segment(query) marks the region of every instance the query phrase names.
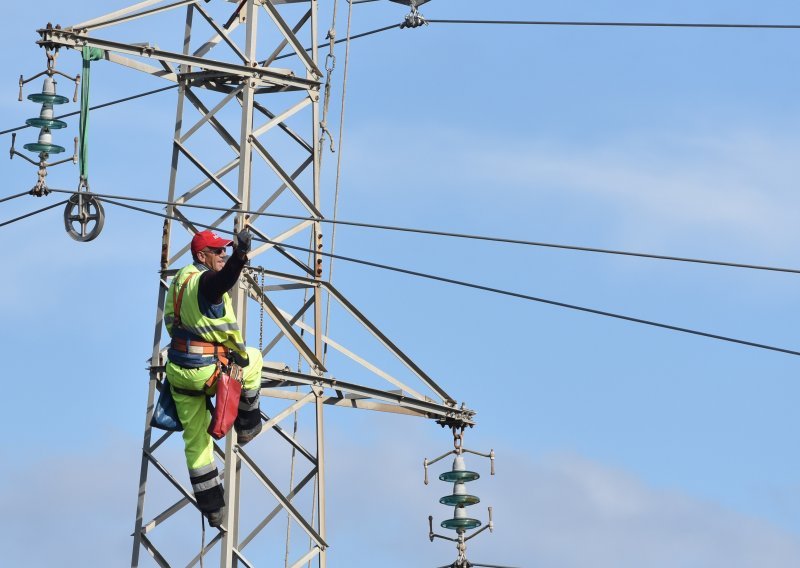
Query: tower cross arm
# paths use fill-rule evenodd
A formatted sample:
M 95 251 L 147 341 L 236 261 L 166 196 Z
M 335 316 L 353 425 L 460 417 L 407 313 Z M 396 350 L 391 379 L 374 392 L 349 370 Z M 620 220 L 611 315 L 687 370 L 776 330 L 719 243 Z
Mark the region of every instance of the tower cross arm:
M 287 369 L 274 369 L 264 366 L 262 370 L 262 388 L 269 388 L 279 386 L 312 386 L 384 402 L 396 405 L 401 408 L 412 410 L 422 415 L 435 420 L 443 426 L 452 427 L 460 427 L 473 426 L 476 412 L 463 406 L 459 407 L 428 400 L 420 400 L 404 395 L 333 378 L 294 372 Z M 356 403 L 352 407 L 359 407 Z
M 151 46 L 126 43 L 91 37 L 82 32 L 68 29 L 42 28 L 37 31 L 41 39 L 37 41 L 38 45 L 51 48 L 69 48 L 79 50 L 86 46 L 97 48 L 110 52 L 131 56 L 149 58 L 166 63 L 182 66 L 187 71 L 192 68 L 218 73 L 233 77 L 236 82 L 254 81 L 264 86 L 275 86 L 291 90 L 320 90 L 320 81 L 295 76 L 293 70 L 259 66 L 256 61 L 251 65 L 221 61 L 185 54 L 167 51 Z

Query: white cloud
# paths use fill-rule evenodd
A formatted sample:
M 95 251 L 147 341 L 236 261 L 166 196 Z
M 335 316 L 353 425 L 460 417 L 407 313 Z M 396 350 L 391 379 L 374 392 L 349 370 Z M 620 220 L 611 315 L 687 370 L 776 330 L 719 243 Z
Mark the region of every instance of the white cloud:
M 526 568 L 537 566 L 553 568 L 673 568 L 677 567 L 730 568 L 780 568 L 800 565 L 800 537 L 769 523 L 678 492 L 654 487 L 630 473 L 575 455 L 554 455 L 536 461 L 525 455 L 508 456 L 501 453 L 497 461 L 497 477 L 489 477 L 487 464 L 475 456 L 467 456 L 467 464 L 484 475 L 469 488 L 483 502 L 469 510 L 472 516 L 486 521 L 486 505 L 494 506 L 495 531 L 470 540 L 468 554 L 470 560 Z M 437 480 L 438 474 L 448 469 L 451 457 L 432 468 L 430 486 L 422 485 L 421 457 L 434 457 L 428 437 L 405 431 L 402 444 L 388 431 L 382 447 L 361 447 L 357 458 L 354 447 L 329 452 L 330 465 L 329 482 L 342 488 L 344 495 L 332 488 L 330 509 L 337 544 L 332 553 L 347 565 L 359 565 L 356 558 L 380 558 L 383 550 L 394 549 L 384 566 L 437 566 L 455 560 L 454 545 L 440 540 L 430 545 L 426 539 L 428 514 L 434 514 L 435 526 L 448 515 L 449 509 L 438 504 L 438 498 L 450 491 L 450 486 Z M 372 525 L 382 526 L 365 542 L 362 535 Z
M 484 501 L 469 512 L 485 521 L 485 504 L 494 506 L 496 529 L 469 542 L 468 556 L 471 560 L 519 567 L 590 568 L 787 568 L 800 565 L 800 537 L 769 523 L 675 491 L 652 487 L 632 474 L 576 455 L 557 455 L 538 460 L 499 453 L 496 478 L 489 477 L 485 461 L 469 455 L 467 464 L 485 476 L 469 488 Z M 386 567 L 439 566 L 456 558 L 452 543 L 427 541 L 427 514 L 433 514 L 437 525 L 450 511 L 437 500 L 449 491 L 449 485 L 437 480 L 437 474 L 449 468 L 450 457 L 432 468 L 430 486 L 422 485 L 422 458 L 439 455 L 429 430 L 416 423 L 406 424 L 401 439 L 391 417 L 382 417 L 364 440 L 335 427 L 328 431 L 328 535 L 331 566 L 368 566 L 377 562 Z M 138 462 L 133 440 L 124 439 L 100 448 L 30 460 L 26 465 L 4 470 L 0 487 L 0 544 L 3 564 L 33 566 L 85 566 L 88 557 L 94 565 L 122 565 L 130 553 Z M 183 543 L 183 552 L 190 557 L 199 541 L 199 530 L 170 532 Z M 271 453 L 268 469 L 285 469 Z M 252 558 L 259 565 L 271 565 L 266 558 Z M 302 546 L 304 538 L 295 533 L 296 546 Z M 16 459 L 9 466 L 26 462 Z
M 383 146 L 375 147 L 370 132 L 356 132 L 350 137 L 349 157 L 359 165 L 346 175 L 372 192 L 376 183 L 386 189 L 415 195 L 437 193 L 462 200 L 475 193 L 490 193 L 499 200 L 512 201 L 520 206 L 543 206 L 543 199 L 562 200 L 570 210 L 582 205 L 613 215 L 620 232 L 633 232 L 660 226 L 674 234 L 695 230 L 761 244 L 765 247 L 785 247 L 800 236 L 795 219 L 800 202 L 791 182 L 800 172 L 795 156 L 800 151 L 795 140 L 781 134 L 755 131 L 722 132 L 712 137 L 705 133 L 640 132 L 592 141 L 488 136 L 484 132 L 429 128 L 421 139 L 417 131 L 393 126 Z
M 788 567 L 800 563 L 800 538 L 770 524 L 679 493 L 652 487 L 630 474 L 581 457 L 563 455 L 550 457 L 537 463 L 520 457 L 503 466 L 504 479 L 498 501 L 499 526 L 494 545 L 499 550 L 519 550 L 518 555 L 512 560 L 525 566 L 543 565 L 569 568 L 587 566 L 595 568 L 657 567 Z M 521 527 L 516 533 L 507 529 Z
M 626 140 L 595 148 L 567 148 L 547 147 L 541 143 L 512 145 L 517 149 L 502 148 L 498 151 L 493 149 L 473 155 L 472 160 L 481 165 L 479 169 L 517 187 L 523 184 L 538 191 L 563 191 L 576 196 L 599 196 L 649 218 L 658 217 L 678 223 L 732 227 L 746 231 L 755 231 L 763 238 L 776 239 L 775 229 L 794 231 L 790 206 L 797 206 L 797 199 L 788 192 L 796 162 L 785 155 L 785 144 L 741 136 L 726 139 L 725 142 L 683 139 L 684 149 L 677 149 L 677 140 L 652 145 L 643 140 Z M 774 151 L 763 151 L 764 144 L 774 146 Z M 782 180 L 775 179 L 777 172 L 783 172 Z

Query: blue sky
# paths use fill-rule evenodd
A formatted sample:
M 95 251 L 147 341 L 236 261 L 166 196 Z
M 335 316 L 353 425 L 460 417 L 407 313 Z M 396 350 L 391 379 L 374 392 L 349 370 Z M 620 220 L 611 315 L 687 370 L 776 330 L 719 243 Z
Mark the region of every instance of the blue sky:
M 798 268 L 799 160 L 798 31 L 455 26 L 433 25 L 415 30 L 394 30 L 352 43 L 339 216 L 344 219 Z M 471 559 L 528 567 L 789 567 L 800 563 L 800 462 L 795 453 L 798 361 L 794 357 L 578 313 L 339 262 L 334 267 L 334 284 L 455 397 L 478 411 L 478 427 L 467 433 L 467 447 L 498 452 L 497 475 L 476 484 L 484 504 L 494 505 L 496 531 L 470 542 Z M 84 566 L 124 564 L 130 553 L 147 382 L 145 363 L 152 337 L 161 228 L 159 219 L 108 206 L 105 230 L 92 244 L 75 243 L 64 233 L 60 208 L 0 229 L 7 245 L 0 291 L 6 298 L 4 338 L 16 364 L 6 378 L 8 439 L 0 477 L 0 511 L 0 546 L 4 564 Z M 341 254 L 797 350 L 795 276 L 340 228 L 336 247 Z M 427 516 L 446 517 L 437 500 L 448 488 L 422 485 L 421 460 L 448 450 L 449 434 L 418 419 L 334 410 L 328 414 L 330 563 L 336 566 L 438 566 L 454 560 L 449 544 L 427 542 Z M 91 119 L 90 179 L 95 192 L 165 198 L 176 95 L 166 93 L 96 112 Z M 800 23 L 800 5 L 786 1 L 552 2 L 433 0 L 421 9 L 430 18 L 763 23 Z M 12 2 L 0 90 L 0 129 L 16 126 L 39 110 L 16 100 L 18 74 L 29 76 L 45 67 L 34 30 L 49 21 L 68 25 L 126 4 L 44 0 L 34 10 Z M 101 62 L 93 67 L 92 101 L 103 102 L 163 85 L 154 79 Z M 388 1 L 354 7 L 354 33 L 398 22 L 406 10 Z M 35 169 L 17 158 L 3 164 L 4 196 L 25 190 L 35 182 Z M 131 34 L 105 29 L 99 36 L 158 43 L 166 48 L 179 37 L 174 27 L 155 25 Z M 53 195 L 40 199 L 26 196 L 0 205 L 0 222 L 62 199 Z M 47 180 L 55 187 L 75 188 L 78 171 L 66 164 L 52 170 Z M 332 326 L 349 344 L 368 347 L 367 339 L 335 316 Z M 78 54 L 63 53 L 58 68 L 77 74 Z M 334 157 L 326 155 L 326 192 L 331 203 Z M 199 546 L 199 533 L 175 538 L 193 551 Z M 344 56 L 339 50 L 335 96 L 339 95 Z M 75 120 L 59 139 L 68 144 L 78 127 Z M 33 140 L 33 131 L 22 131 L 17 146 Z M 288 469 L 286 456 L 274 454 L 276 467 Z

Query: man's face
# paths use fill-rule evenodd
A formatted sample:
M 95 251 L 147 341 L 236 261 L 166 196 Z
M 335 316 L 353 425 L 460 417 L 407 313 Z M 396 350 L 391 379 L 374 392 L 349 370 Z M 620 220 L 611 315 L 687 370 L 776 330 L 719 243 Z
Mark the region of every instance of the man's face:
M 217 272 L 222 269 L 226 261 L 227 255 L 226 249 L 222 247 L 217 248 L 213 247 L 207 247 L 197 253 L 198 260 L 212 271 Z

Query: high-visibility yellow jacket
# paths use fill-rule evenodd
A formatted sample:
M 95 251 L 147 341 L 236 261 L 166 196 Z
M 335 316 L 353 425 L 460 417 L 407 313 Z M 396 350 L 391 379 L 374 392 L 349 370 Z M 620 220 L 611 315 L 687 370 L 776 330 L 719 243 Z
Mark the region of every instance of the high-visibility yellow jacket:
M 200 272 L 197 266 L 190 264 L 179 271 L 174 278 L 168 291 L 164 319 L 167 330 L 170 336 L 180 335 L 189 339 L 196 339 L 219 344 L 245 355 L 245 346 L 241 331 L 235 317 L 231 299 L 228 293 L 223 294 L 223 308 L 221 317 L 212 317 L 203 313 L 200 306 L 199 295 L 199 286 L 200 276 L 191 276 Z M 173 329 L 173 324 L 175 320 L 174 307 L 181 289 L 188 278 L 186 288 L 181 299 L 180 314 L 180 330 Z

